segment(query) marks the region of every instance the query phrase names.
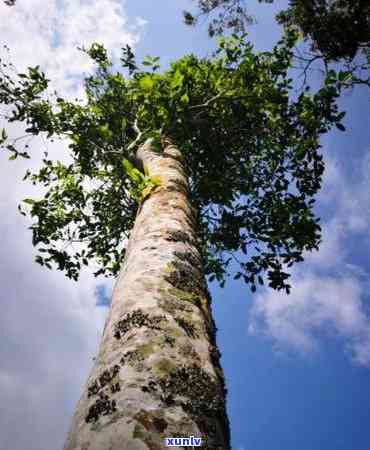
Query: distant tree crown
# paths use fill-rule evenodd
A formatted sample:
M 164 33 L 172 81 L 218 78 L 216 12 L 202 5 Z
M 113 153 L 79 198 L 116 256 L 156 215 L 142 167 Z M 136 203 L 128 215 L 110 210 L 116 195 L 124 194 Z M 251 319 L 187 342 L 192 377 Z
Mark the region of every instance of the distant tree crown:
M 357 85 L 364 85 L 370 88 L 370 0 L 290 0 L 287 8 L 279 12 L 276 17 L 278 23 L 284 26 L 284 30 L 296 30 L 302 39 L 310 45 L 297 45 L 294 60 L 296 68 L 300 69 L 306 82 L 311 64 L 316 62 L 316 70 L 320 67 L 321 72 L 325 73 L 330 69 L 329 64 L 342 63 L 342 67 L 347 73 L 346 79 L 343 85 L 348 88 Z M 229 32 L 243 35 L 255 21 L 253 16 L 249 14 L 247 9 L 249 5 L 246 0 L 194 0 L 199 10 L 195 13 L 184 11 L 184 22 L 189 25 L 195 25 L 201 16 L 205 16 L 208 20 L 208 33 L 210 37 L 222 35 Z M 273 0 L 259 0 L 259 3 L 273 3 Z

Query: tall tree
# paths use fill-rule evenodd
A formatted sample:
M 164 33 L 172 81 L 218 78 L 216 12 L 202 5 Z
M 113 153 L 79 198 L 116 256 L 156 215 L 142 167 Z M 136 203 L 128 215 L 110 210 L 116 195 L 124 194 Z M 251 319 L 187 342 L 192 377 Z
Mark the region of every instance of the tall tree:
M 69 164 L 50 159 L 46 151 L 39 172 L 26 171 L 25 178 L 45 187 L 44 197 L 25 200 L 19 211 L 29 208 L 32 219 L 33 243 L 38 250 L 37 262 L 49 268 L 55 266 L 76 281 L 82 266 L 97 263 L 99 267 L 95 274 L 118 275 L 98 355 L 77 407 L 65 450 L 162 449 L 164 437 L 194 436 L 203 438 L 203 447 L 210 450 L 229 450 L 229 427 L 225 405 L 226 390 L 217 347 L 206 276 L 224 285 L 227 276 L 242 277 L 252 290 L 265 282 L 272 288 L 289 290 L 288 267 L 301 260 L 304 251 L 318 248 L 321 230 L 313 208 L 324 167 L 318 138 L 343 117 L 335 105 L 340 81 L 331 73 L 324 87 L 315 93 L 306 92 L 290 99 L 291 81 L 287 75 L 296 38 L 291 32 L 270 52 L 255 54 L 250 44 L 241 39 L 221 39 L 219 49 L 211 60 L 187 56 L 172 64 L 168 70 L 160 74 L 158 59 L 147 57 L 139 68 L 129 47 L 122 49 L 122 65 L 129 73 L 115 71 L 105 49 L 97 43 L 86 51 L 97 63 L 96 73 L 85 79 L 86 102 L 73 102 L 47 93 L 48 81 L 38 66 L 16 76 L 8 65 L 1 65 L 0 102 L 6 105 L 9 122 L 25 122 L 27 135 L 43 135 L 48 138 L 65 137 L 69 140 Z M 26 143 L 22 148 L 20 138 L 12 141 L 3 129 L 2 145 L 12 159 L 30 156 Z

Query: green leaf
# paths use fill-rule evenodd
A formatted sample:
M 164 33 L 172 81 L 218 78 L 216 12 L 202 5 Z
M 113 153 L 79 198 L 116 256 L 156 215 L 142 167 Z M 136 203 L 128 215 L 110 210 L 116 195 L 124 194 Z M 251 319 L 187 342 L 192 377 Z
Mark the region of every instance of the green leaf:
M 157 70 L 160 66 L 158 63 L 160 59 L 160 57 L 157 57 L 145 56 L 142 64 L 145 66 L 149 66 L 152 67 L 153 71 Z
M 181 89 L 183 84 L 184 78 L 183 74 L 178 70 L 176 70 L 171 80 L 170 85 L 171 90 L 177 90 Z
M 182 103 L 187 104 L 188 104 L 190 99 L 189 100 L 189 95 L 186 93 L 184 93 L 181 97 L 180 99 Z
M 147 92 L 151 91 L 154 85 L 154 82 L 150 75 L 146 75 L 141 78 L 139 83 L 141 88 L 145 91 Z
M 347 112 L 343 111 L 342 112 L 338 114 L 337 119 L 339 121 L 343 119 L 345 117 L 346 113 Z
M 99 130 L 101 134 L 104 138 L 108 138 L 112 135 L 111 134 L 109 127 L 109 124 L 108 123 L 101 125 L 99 128 Z
M 346 130 L 344 126 L 340 123 L 336 123 L 336 127 L 341 131 L 345 131 Z
M 353 75 L 352 76 L 352 72 L 348 71 L 340 71 L 338 75 L 338 77 L 339 81 L 344 82 L 344 83 L 352 79 Z
M 34 199 L 28 198 L 26 198 L 22 200 L 24 203 L 31 205 L 34 205 L 36 203 Z

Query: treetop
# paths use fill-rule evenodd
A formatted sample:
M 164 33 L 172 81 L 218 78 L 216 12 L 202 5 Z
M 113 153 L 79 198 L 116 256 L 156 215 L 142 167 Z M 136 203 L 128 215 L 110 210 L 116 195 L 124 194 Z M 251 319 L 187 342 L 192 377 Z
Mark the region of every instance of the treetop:
M 156 184 L 135 162 L 136 149 L 149 137 L 156 152 L 162 152 L 161 137 L 168 136 L 182 150 L 190 182 L 190 200 L 199 212 L 198 222 L 207 275 L 224 284 L 232 260 L 237 261 L 239 268 L 233 276 L 243 278 L 255 290 L 258 283 L 263 283 L 263 272 L 270 287 L 289 290 L 287 267 L 300 260 L 305 250 L 317 249 L 320 241 L 320 227 L 313 211 L 316 194 L 320 188 L 324 165 L 320 149 L 320 135 L 327 132 L 334 123 L 342 130 L 341 120 L 345 114 L 339 112 L 335 101 L 339 94 L 341 79 L 334 71 L 330 72 L 323 87 L 316 92 L 295 93 L 289 73 L 296 33 L 291 31 L 269 52 L 256 53 L 244 36 L 221 37 L 217 52 L 209 59 L 188 55 L 171 64 L 169 70 L 161 71 L 158 57 L 146 57 L 140 66 L 129 47 L 122 48 L 120 69 L 109 59 L 107 50 L 98 43 L 85 50 L 96 63 L 96 72 L 84 79 L 85 101 L 71 101 L 48 91 L 49 81 L 39 67 L 29 68 L 27 73 L 13 75 L 3 60 L 0 75 L 0 103 L 6 105 L 8 122 L 24 122 L 27 136 L 42 135 L 51 140 L 57 137 L 67 138 L 69 145 L 70 165 L 50 159 L 46 151 L 39 171 L 25 173 L 25 179 L 45 187 L 45 195 L 39 199 L 25 199 L 21 213 L 26 205 L 33 220 L 33 242 L 39 252 L 36 261 L 50 268 L 54 265 L 76 280 L 81 267 L 95 261 L 98 267 L 95 274 L 116 275 L 124 254 L 123 243 L 132 228 L 142 189 L 149 183 Z M 32 156 L 20 140 L 11 140 L 3 129 L 0 145 L 10 153 L 10 159 Z

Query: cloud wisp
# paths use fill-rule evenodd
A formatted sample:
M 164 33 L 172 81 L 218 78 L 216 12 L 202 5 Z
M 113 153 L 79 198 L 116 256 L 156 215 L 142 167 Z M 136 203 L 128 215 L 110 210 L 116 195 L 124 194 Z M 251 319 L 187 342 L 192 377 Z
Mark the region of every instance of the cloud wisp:
M 370 159 L 367 154 L 363 160 L 355 181 L 351 181 L 337 161 L 329 158 L 327 162 L 327 169 L 324 187 L 320 200 L 322 204 L 333 207 L 334 214 L 323 224 L 323 242 L 319 252 L 307 254 L 304 262 L 292 271 L 292 290 L 290 295 L 267 290 L 256 296 L 252 307 L 249 331 L 253 334 L 262 334 L 273 341 L 276 349 L 280 351 L 292 350 L 303 355 L 311 354 L 320 350 L 321 339 L 334 336 L 343 343 L 345 352 L 354 363 L 363 366 L 370 366 L 370 316 L 366 304 L 368 288 L 366 270 L 352 258 L 349 250 L 353 241 L 357 242 L 357 246 L 364 242 L 369 243 L 370 209 L 370 181 L 368 176 L 370 165 Z
M 12 9 L 0 2 L 1 32 L 2 41 L 10 47 L 12 58 L 16 63 L 17 69 L 23 71 L 28 65 L 39 65 L 53 82 L 53 87 L 65 94 L 81 94 L 76 91 L 76 83 L 83 72 L 88 73 L 92 68 L 92 60 L 77 48 L 83 47 L 87 48 L 94 42 L 103 43 L 111 52 L 114 56 L 118 57 L 121 47 L 127 44 L 133 46 L 139 41 L 141 28 L 147 23 L 141 18 L 129 21 L 125 13 L 125 1 L 111 0 L 101 0 L 97 2 L 90 0 L 49 0 L 46 9 L 44 0 L 30 0 L 26 2 L 19 2 Z

